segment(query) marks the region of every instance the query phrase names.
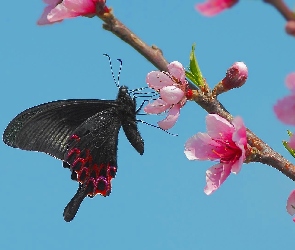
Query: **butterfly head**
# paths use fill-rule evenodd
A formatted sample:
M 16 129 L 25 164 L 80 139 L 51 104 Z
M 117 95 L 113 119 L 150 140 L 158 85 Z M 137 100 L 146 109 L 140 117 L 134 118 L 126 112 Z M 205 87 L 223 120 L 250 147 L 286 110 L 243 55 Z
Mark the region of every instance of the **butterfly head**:
M 121 86 L 118 93 L 117 100 L 121 105 L 122 106 L 131 108 L 132 110 L 135 109 L 136 103 L 135 104 L 135 99 L 131 97 L 127 86 Z

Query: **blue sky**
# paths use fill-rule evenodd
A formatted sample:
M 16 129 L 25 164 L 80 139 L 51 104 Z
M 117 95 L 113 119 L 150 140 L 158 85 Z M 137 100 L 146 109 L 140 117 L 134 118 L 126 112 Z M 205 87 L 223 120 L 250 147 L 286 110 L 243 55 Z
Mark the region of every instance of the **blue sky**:
M 240 249 L 286 249 L 294 244 L 295 225 L 285 209 L 287 197 L 295 185 L 292 181 L 271 167 L 257 163 L 245 164 L 238 175 L 231 175 L 218 191 L 209 197 L 204 194 L 205 172 L 212 162 L 189 162 L 183 152 L 184 144 L 189 137 L 205 130 L 205 111 L 191 101 L 182 109 L 180 118 L 171 132 L 180 135 L 176 138 L 150 126 L 138 124 L 145 143 L 145 152 L 142 157 L 131 147 L 122 130 L 119 137 L 118 170 L 116 178 L 112 182 L 112 194 L 106 198 L 97 196 L 93 199 L 85 199 L 75 219 L 70 223 L 64 222 L 62 215 L 64 207 L 76 191 L 77 183 L 71 181 L 69 171 L 62 168 L 61 162 L 45 154 L 14 149 L 0 143 L 1 171 L 0 249 L 100 249 L 109 250 L 126 249 L 131 250 L 184 249 Z M 273 8 L 259 1 L 242 1 L 229 11 L 210 19 L 202 16 L 194 10 L 193 6 L 197 1 L 164 0 L 136 1 L 109 1 L 108 5 L 113 7 L 117 17 L 148 44 L 160 47 L 168 61 L 178 60 L 187 67 L 191 46 L 195 41 L 198 60 L 204 76 L 211 87 L 224 77 L 227 68 L 237 61 L 244 61 L 248 67 L 249 73 L 248 81 L 242 88 L 233 90 L 220 96 L 220 100 L 232 114 L 242 116 L 247 127 L 280 153 L 294 162 L 281 145 L 281 140 L 287 139 L 286 130 L 294 128 L 283 125 L 275 117 L 272 107 L 276 100 L 289 93 L 283 82 L 286 75 L 295 70 L 293 50 L 295 40 L 284 33 L 284 20 Z M 2 88 L 0 130 L 3 131 L 11 119 L 25 109 L 42 103 L 60 99 L 81 98 L 116 99 L 117 90 L 111 76 L 108 60 L 101 54 L 107 53 L 112 57 L 115 73 L 118 68 L 114 59 L 119 58 L 123 60 L 121 83 L 133 88 L 144 87 L 146 74 L 155 68 L 128 45 L 101 28 L 102 23 L 99 19 L 77 18 L 53 25 L 40 27 L 35 24 L 44 7 L 42 1 L 3 1 L 0 19 L 1 44 L 0 49 L 0 80 Z M 159 116 L 143 116 L 144 121 L 154 124 L 163 117 Z

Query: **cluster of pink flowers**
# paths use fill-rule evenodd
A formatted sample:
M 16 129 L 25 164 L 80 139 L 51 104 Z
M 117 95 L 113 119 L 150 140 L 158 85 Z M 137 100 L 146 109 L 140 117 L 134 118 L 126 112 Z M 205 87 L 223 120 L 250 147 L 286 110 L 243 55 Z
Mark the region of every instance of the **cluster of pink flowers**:
M 208 133 L 199 133 L 190 138 L 185 145 L 185 154 L 189 160 L 219 160 L 219 163 L 215 165 L 206 171 L 206 180 L 207 184 L 205 188 L 205 193 L 209 195 L 219 188 L 221 185 L 231 173 L 237 174 L 241 169 L 241 167 L 246 157 L 247 142 L 246 129 L 241 118 L 237 117 L 233 119 L 232 124 L 223 118 L 216 114 L 208 114 L 206 120 Z M 158 123 L 159 127 L 166 130 L 172 127 L 178 119 L 180 111 L 188 99 L 192 98 L 192 91 L 188 88 L 188 84 L 185 78 L 185 70 L 179 62 L 175 61 L 168 65 L 168 72 L 153 71 L 147 74 L 146 81 L 149 87 L 156 90 L 161 96 L 153 102 L 148 104 L 144 109 L 146 113 L 155 114 L 159 114 L 165 111 L 169 110 L 166 118 Z M 243 85 L 247 78 L 248 74 L 247 67 L 242 63 L 236 63 L 227 71 L 227 79 L 225 84 L 228 89 L 234 88 Z
M 163 120 L 158 122 L 159 127 L 165 130 L 169 129 L 174 126 L 180 114 L 180 110 L 185 104 L 188 98 L 190 98 L 192 93 L 185 78 L 185 70 L 180 62 L 174 61 L 168 65 L 169 72 L 153 71 L 149 73 L 146 78 L 146 81 L 149 87 L 155 90 L 159 93 L 160 97 L 153 102 L 148 104 L 144 109 L 145 112 L 149 114 L 159 114 L 163 112 L 168 111 L 167 117 Z
M 240 172 L 242 164 L 246 158 L 247 141 L 246 128 L 241 118 L 237 117 L 233 119 L 232 124 L 218 115 L 214 114 L 210 114 L 206 116 L 207 133 L 198 133 L 189 139 L 188 140 L 185 145 L 185 149 L 184 153 L 189 160 L 213 160 L 211 161 L 219 160 L 219 163 L 213 166 L 206 171 L 206 184 L 204 192 L 208 195 L 216 191 L 231 173 L 236 174 Z
M 37 23 L 37 24 L 42 25 L 51 24 L 57 22 L 61 22 L 63 19 L 76 17 L 79 16 L 93 16 L 97 14 L 102 14 L 110 11 L 105 4 L 106 0 L 43 0 L 47 5 L 44 10 L 43 13 Z

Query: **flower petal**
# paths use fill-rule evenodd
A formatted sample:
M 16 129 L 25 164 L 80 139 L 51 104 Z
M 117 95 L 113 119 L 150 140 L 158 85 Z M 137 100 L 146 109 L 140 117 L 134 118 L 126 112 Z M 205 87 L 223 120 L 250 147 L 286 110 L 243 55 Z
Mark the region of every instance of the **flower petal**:
M 286 81 L 286 85 L 294 94 L 295 92 L 295 72 L 291 72 L 293 73 L 288 74 L 285 81 Z
M 215 148 L 220 146 L 220 144 L 212 139 L 207 133 L 197 133 L 197 134 L 188 139 L 186 143 L 185 144 L 185 148 L 184 152 L 186 156 L 189 160 L 214 160 L 219 159 L 219 157 L 215 152 Z
M 52 24 L 55 22 L 50 22 L 47 17 L 47 16 L 50 12 L 50 11 L 56 7 L 56 5 L 60 3 L 62 1 L 60 0 L 43 0 L 48 6 L 45 7 L 43 12 L 41 16 L 37 22 L 38 25 L 43 25 Z
M 234 128 L 232 124 L 227 121 L 227 120 L 216 114 L 210 114 L 206 116 L 206 126 L 209 136 L 215 139 L 227 140 L 231 140 L 232 139 L 232 135 L 234 131 Z
M 236 174 L 240 172 L 242 165 L 246 158 L 247 140 L 246 128 L 241 117 L 235 117 L 232 122 L 234 126 L 235 130 L 232 136 L 232 139 L 235 143 L 241 150 L 241 155 L 238 161 L 237 161 L 233 164 L 231 168 L 231 172 Z
M 167 117 L 163 120 L 158 122 L 159 127 L 165 130 L 167 130 L 173 127 L 175 124 L 179 116 L 180 112 L 180 106 L 179 104 L 175 104 L 169 111 Z
M 277 102 L 274 106 L 274 111 L 277 117 L 281 122 L 291 125 L 295 125 L 295 116 L 294 112 L 295 108 L 295 94 L 293 94 L 285 97 L 277 101 Z
M 168 73 L 166 73 L 158 71 L 153 71 L 147 74 L 146 81 L 149 87 L 154 89 L 158 90 L 166 86 L 170 86 L 174 83 Z
M 291 148 L 294 149 L 295 149 L 295 135 L 293 132 L 293 134 L 290 138 L 289 143 L 288 143 Z
M 287 211 L 290 215 L 295 215 L 295 190 L 293 190 L 290 194 L 288 198 L 286 207 Z
M 37 22 L 38 25 L 41 25 L 52 24 L 55 22 L 50 22 L 47 18 L 47 16 L 49 13 L 55 6 L 49 6 L 45 7 L 43 12 L 41 16 Z
M 185 80 L 185 72 L 184 68 L 181 63 L 177 61 L 174 61 L 172 62 L 167 66 L 170 74 L 174 77 L 181 81 L 181 82 Z
M 83 15 L 94 14 L 96 10 L 95 7 L 95 3 L 91 0 L 63 0 L 63 2 L 59 4 L 49 13 L 47 17 L 50 22 L 54 22 L 62 20 L 66 18 L 76 17 L 79 16 Z
M 247 139 L 246 128 L 243 121 L 241 117 L 235 117 L 232 122 L 233 126 L 234 126 L 235 130 L 232 137 L 233 141 L 243 146 L 243 147 L 247 145 Z
M 205 194 L 209 195 L 216 191 L 226 179 L 230 174 L 230 171 L 231 167 L 225 164 L 220 163 L 213 166 L 206 171 L 206 183 L 207 183 L 204 190 Z
M 174 86 L 165 86 L 167 87 L 163 87 L 160 91 L 160 95 L 161 97 L 166 103 L 171 104 L 176 104 L 184 97 L 185 93 L 180 89 Z
M 54 5 L 55 6 L 61 2 L 63 0 L 43 0 L 44 3 L 48 5 Z
M 72 11 L 77 12 L 81 14 L 88 14 L 95 13 L 95 3 L 98 1 L 96 0 L 63 0 L 63 2 L 68 9 Z
M 80 14 L 76 12 L 70 10 L 62 3 L 58 5 L 53 9 L 50 12 L 47 16 L 47 20 L 48 18 L 49 22 L 53 22 L 62 21 L 63 19 L 75 17 L 79 16 Z
M 231 7 L 239 1 L 237 0 L 208 0 L 207 2 L 199 4 L 196 4 L 195 8 L 201 13 L 206 16 L 213 16 L 221 12 L 226 9 Z
M 166 102 L 161 99 L 158 99 L 154 101 L 155 102 L 150 103 L 146 106 L 145 106 L 144 110 L 146 113 L 153 114 L 158 114 L 163 112 L 169 108 L 170 106 L 170 105 L 166 103 Z

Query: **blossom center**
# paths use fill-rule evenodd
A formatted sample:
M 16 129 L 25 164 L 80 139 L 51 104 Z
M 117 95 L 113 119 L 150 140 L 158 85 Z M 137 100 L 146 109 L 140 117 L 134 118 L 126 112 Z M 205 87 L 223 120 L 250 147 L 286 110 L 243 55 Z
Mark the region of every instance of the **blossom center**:
M 220 162 L 223 163 L 227 164 L 235 162 L 240 158 L 242 154 L 242 150 L 232 141 L 226 140 L 215 139 L 213 140 L 219 144 L 213 151 L 220 159 Z

